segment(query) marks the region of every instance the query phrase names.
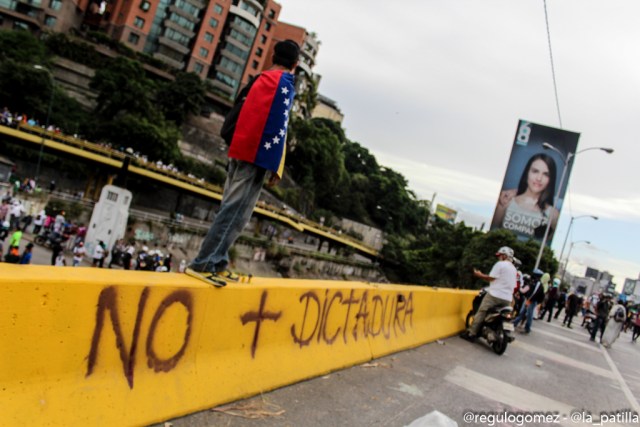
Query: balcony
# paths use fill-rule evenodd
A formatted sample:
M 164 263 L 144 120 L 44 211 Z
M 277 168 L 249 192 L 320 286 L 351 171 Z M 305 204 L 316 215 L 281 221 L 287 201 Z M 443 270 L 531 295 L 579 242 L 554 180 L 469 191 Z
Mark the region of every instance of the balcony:
M 184 55 L 188 54 L 190 51 L 190 49 L 166 37 L 162 36 L 158 38 L 158 43 L 167 47 Z
M 166 63 L 172 67 L 178 69 L 183 69 L 185 64 L 186 63 L 178 61 L 159 52 L 155 52 L 152 56 L 156 59 Z
M 234 14 L 241 17 L 249 22 L 257 28 L 259 28 L 260 24 L 260 19 L 237 6 L 232 5 L 230 8 L 230 13 Z
M 171 28 L 186 35 L 191 38 L 195 36 L 194 32 L 167 18 L 163 22 L 164 26 L 167 28 Z
M 264 8 L 262 4 L 259 2 L 255 0 L 241 0 L 245 3 L 255 8 L 261 13 L 263 13 L 264 12 Z
M 311 68 L 308 64 L 303 61 L 299 61 L 298 66 L 301 69 L 308 75 L 306 76 L 312 76 L 312 72 Z
M 182 16 L 195 23 L 199 23 L 199 18 L 185 11 L 174 5 L 170 5 L 169 7 L 169 11 L 174 12 L 181 16 Z
M 203 2 L 199 0 L 185 0 L 189 3 L 195 6 L 199 9 L 201 10 L 206 8 L 206 4 Z

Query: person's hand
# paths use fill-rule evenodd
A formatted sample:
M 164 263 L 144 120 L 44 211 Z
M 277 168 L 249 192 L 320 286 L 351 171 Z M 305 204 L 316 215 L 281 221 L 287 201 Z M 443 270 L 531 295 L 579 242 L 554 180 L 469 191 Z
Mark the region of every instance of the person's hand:
M 270 188 L 276 186 L 277 186 L 281 179 L 278 175 L 278 174 L 274 172 L 270 172 L 270 176 L 268 181 L 267 183 L 267 187 Z
M 473 271 L 474 276 L 478 277 L 478 276 L 482 274 L 478 269 L 474 268 Z
M 500 193 L 498 204 L 501 206 L 506 208 L 516 194 L 516 190 L 514 189 L 510 189 L 512 190 L 506 190 Z

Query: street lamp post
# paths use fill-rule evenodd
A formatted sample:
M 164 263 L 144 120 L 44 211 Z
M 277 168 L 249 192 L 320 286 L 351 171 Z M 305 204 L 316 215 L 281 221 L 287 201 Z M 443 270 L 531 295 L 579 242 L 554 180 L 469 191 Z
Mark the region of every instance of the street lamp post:
M 596 220 L 600 219 L 596 216 L 590 215 L 582 215 L 574 217 L 572 215 L 570 222 L 563 244 L 558 260 L 562 263 L 562 259 L 567 240 L 571 230 L 572 225 L 574 220 L 582 218 L 589 217 L 595 220 Z M 566 266 L 565 264 L 565 268 L 566 270 Z
M 594 150 L 600 150 L 610 154 L 614 152 L 613 148 L 597 147 L 592 147 L 581 150 L 574 153 L 568 153 L 566 157 L 561 151 L 551 144 L 545 142 L 541 145 L 546 149 L 550 149 L 558 153 L 562 158 L 564 162 L 564 166 L 559 185 L 554 198 L 553 207 L 556 208 L 564 183 L 568 166 L 572 158 L 585 151 Z M 551 218 L 548 219 L 544 235 L 541 243 L 539 252 L 536 261 L 534 269 L 539 268 L 543 252 L 549 233 L 551 225 Z
M 567 256 L 565 266 L 565 268 L 561 277 L 561 283 L 562 281 L 563 283 L 566 272 L 566 267 L 568 264 L 573 246 L 578 243 L 585 243 L 589 245 L 591 244 L 591 242 L 586 240 L 579 240 L 581 241 L 576 241 L 571 243 Z
M 49 76 L 51 88 L 50 91 L 50 95 L 47 113 L 45 121 L 45 133 L 49 126 L 49 122 L 52 110 L 53 101 L 54 97 L 54 79 L 52 74 L 50 70 L 40 65 L 34 65 L 33 67 L 34 69 L 46 72 Z M 41 163 L 45 141 L 45 137 L 43 133 L 38 158 L 35 180 L 38 185 Z

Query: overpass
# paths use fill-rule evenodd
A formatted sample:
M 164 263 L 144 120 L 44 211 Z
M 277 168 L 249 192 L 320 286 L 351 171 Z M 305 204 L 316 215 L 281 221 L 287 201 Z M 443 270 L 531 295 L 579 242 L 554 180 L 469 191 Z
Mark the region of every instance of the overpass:
M 22 124 L 15 128 L 0 125 L 0 134 L 6 139 L 28 143 L 45 148 L 55 153 L 70 155 L 83 161 L 96 163 L 120 170 L 128 156 L 128 154 L 84 140 L 45 130 L 39 127 Z M 275 221 L 301 232 L 316 236 L 324 240 L 351 247 L 359 253 L 370 258 L 379 256 L 378 251 L 362 242 L 304 218 L 296 216 L 274 206 L 259 202 L 254 211 L 255 215 Z M 222 200 L 222 188 L 200 179 L 190 177 L 185 174 L 164 169 L 151 162 L 146 162 L 129 156 L 130 163 L 127 167 L 129 172 L 144 178 L 152 180 L 180 190 L 218 201 Z

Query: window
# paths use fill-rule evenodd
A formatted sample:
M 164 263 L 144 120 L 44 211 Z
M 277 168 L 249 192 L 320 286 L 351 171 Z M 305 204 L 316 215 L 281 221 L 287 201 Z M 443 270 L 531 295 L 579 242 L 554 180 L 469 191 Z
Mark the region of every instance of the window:
M 276 18 L 275 17 L 275 11 L 272 9 L 270 9 L 269 12 L 268 17 L 272 19 Z
M 19 21 L 14 21 L 13 25 L 13 29 L 16 30 L 22 30 L 29 31 L 29 27 L 26 23 Z
M 259 64 L 258 61 L 254 60 L 253 62 L 252 60 L 252 68 L 254 69 L 258 69 Z
M 134 45 L 137 45 L 139 41 L 140 38 L 139 35 L 138 35 L 134 33 L 130 33 L 128 38 L 128 42 Z
M 139 17 L 135 17 L 134 22 L 134 26 L 139 28 L 143 28 L 145 23 L 145 20 Z
M 45 26 L 52 28 L 55 26 L 57 19 L 56 17 L 50 15 L 46 15 L 45 18 L 44 22 Z
M 203 47 L 201 47 L 199 53 L 201 57 L 206 58 L 208 56 L 209 52 L 209 50 Z
M 214 18 L 210 18 L 209 25 L 213 28 L 217 28 L 218 24 L 218 20 L 217 20 Z
M 261 57 L 262 57 L 263 51 L 263 49 L 261 48 L 257 48 L 255 52 L 256 56 Z
M 62 1 L 60 0 L 50 0 L 49 4 L 49 8 L 56 11 L 61 9 Z
M 165 37 L 166 37 L 184 46 L 188 46 L 190 41 L 189 37 L 179 32 L 174 30 L 171 28 L 166 28 L 165 32 L 164 33 Z
M 209 42 L 209 43 L 213 42 L 214 38 L 213 34 L 206 32 L 204 36 L 205 41 Z
M 203 64 L 196 62 L 194 65 L 194 71 L 196 74 L 200 74 L 203 72 L 204 68 Z
M 186 18 L 182 16 L 175 13 L 171 13 L 169 17 L 170 21 L 177 23 L 177 24 L 186 29 L 192 31 L 194 31 L 196 23 L 190 21 Z
M 272 24 L 268 22 L 266 23 L 265 24 L 265 31 L 268 31 L 266 32 L 270 31 L 271 25 Z
M 221 14 L 223 10 L 222 6 L 216 3 L 213 9 L 216 14 Z
M 268 38 L 264 35 L 261 35 L 261 43 L 264 44 L 266 43 L 267 39 Z
M 140 9 L 144 11 L 146 11 L 150 10 L 151 3 L 149 1 L 145 0 L 143 0 L 140 5 Z

